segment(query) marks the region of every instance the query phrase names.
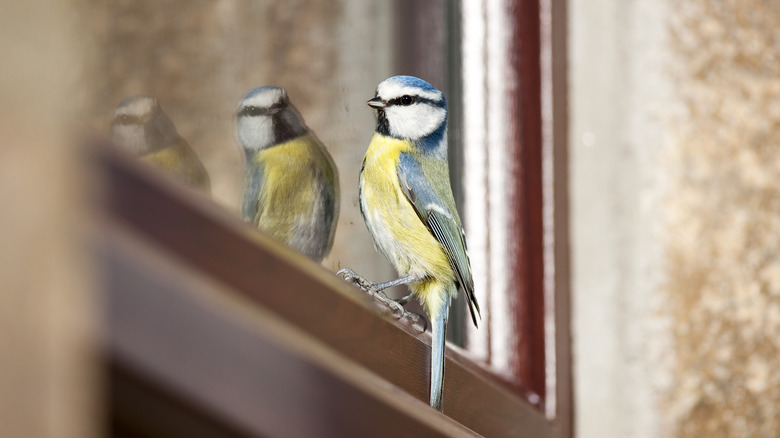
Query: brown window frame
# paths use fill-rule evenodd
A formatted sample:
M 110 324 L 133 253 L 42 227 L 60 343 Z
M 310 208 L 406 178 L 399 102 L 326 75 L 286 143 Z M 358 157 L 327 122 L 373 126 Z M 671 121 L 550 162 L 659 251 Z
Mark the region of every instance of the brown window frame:
M 395 63 L 399 72 L 428 78 L 447 91 L 450 108 L 449 144 L 453 183 L 466 230 L 478 298 L 484 313 L 479 329 L 473 327 L 466 316 L 464 303 L 453 306 L 450 324 L 454 341 L 462 343 L 494 376 L 546 412 L 550 418 L 567 416 L 570 402 L 568 300 L 567 150 L 565 2 L 548 0 L 506 0 L 449 2 L 398 0 L 396 4 L 398 20 Z
M 465 101 L 463 135 L 464 161 L 471 163 L 468 173 L 464 174 L 467 236 L 478 243 L 470 248 L 477 278 L 481 278 L 486 321 L 485 327 L 466 333 L 472 348 L 494 373 L 545 411 L 550 418 L 571 418 L 571 395 L 569 309 L 566 50 L 566 2 L 550 0 L 502 0 L 489 2 L 465 2 L 463 39 L 464 49 L 463 76 Z

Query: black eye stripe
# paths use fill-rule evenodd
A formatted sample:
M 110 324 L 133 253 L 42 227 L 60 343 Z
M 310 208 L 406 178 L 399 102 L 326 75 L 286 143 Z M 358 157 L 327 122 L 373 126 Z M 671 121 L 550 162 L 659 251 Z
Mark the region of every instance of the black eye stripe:
M 429 105 L 440 107 L 442 106 L 442 100 L 435 100 L 423 97 L 416 95 L 405 95 L 389 100 L 387 104 L 389 106 L 397 105 L 401 106 L 405 106 L 412 105 L 418 103 L 431 104 Z M 410 98 L 413 100 L 409 103 L 405 103 L 403 100 L 406 98 Z
M 275 113 L 284 106 L 284 102 L 279 102 L 269 107 L 261 107 L 252 105 L 241 108 L 238 114 L 240 116 L 254 117 L 271 115 Z
M 255 106 L 247 106 L 242 108 L 239 112 L 239 116 L 244 116 L 253 117 L 260 116 L 268 114 L 268 109 L 262 108 Z
M 403 95 L 403 96 L 392 99 L 388 101 L 388 105 L 398 105 L 407 106 L 415 103 L 420 100 L 419 96 Z
M 113 124 L 118 125 L 125 125 L 140 124 L 142 120 L 138 117 L 129 115 L 118 115 L 113 119 Z

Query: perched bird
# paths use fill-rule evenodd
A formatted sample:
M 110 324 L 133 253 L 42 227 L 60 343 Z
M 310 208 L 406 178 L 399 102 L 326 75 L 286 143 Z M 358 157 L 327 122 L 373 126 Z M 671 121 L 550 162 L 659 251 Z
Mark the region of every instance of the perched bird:
M 264 86 L 252 90 L 240 101 L 237 112 L 237 137 L 246 154 L 246 174 L 245 192 L 242 210 L 245 220 L 304 254 L 318 263 L 329 253 L 333 243 L 339 212 L 339 184 L 338 171 L 332 158 L 322 143 L 306 125 L 301 115 L 290 101 L 284 89 L 276 86 Z
M 178 133 L 174 125 L 161 108 L 156 98 L 146 95 L 135 95 L 123 99 L 114 110 L 110 129 L 112 140 L 119 146 L 132 154 L 174 176 L 186 183 L 206 193 L 210 192 L 210 179 L 203 165 L 189 145 Z
M 474 293 L 474 288 L 464 235 L 450 185 L 446 138 L 447 104 L 443 93 L 425 81 L 411 76 L 394 76 L 380 83 L 373 98 L 366 103 L 377 112 L 377 125 L 364 159 L 360 175 L 359 194 L 361 213 L 378 249 L 391 261 L 401 278 L 381 284 L 371 284 L 350 269 L 341 270 L 346 280 L 376 291 L 400 284 L 408 284 L 412 295 L 420 301 L 432 324 L 430 406 L 442 411 L 442 394 L 444 374 L 444 342 L 450 303 L 460 289 L 465 292 L 474 324 L 480 311 Z

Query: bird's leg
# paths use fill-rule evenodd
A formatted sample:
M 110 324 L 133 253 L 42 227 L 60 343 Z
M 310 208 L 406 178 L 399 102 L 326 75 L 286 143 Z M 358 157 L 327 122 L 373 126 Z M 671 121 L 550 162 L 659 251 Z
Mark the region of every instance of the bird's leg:
M 382 283 L 376 284 L 376 288 L 380 291 L 391 287 L 406 284 L 412 282 L 416 280 L 413 276 L 407 276 L 398 279 Z M 406 297 L 401 298 L 407 298 Z M 408 301 L 408 299 L 405 300 Z
M 341 275 L 346 282 L 353 284 L 380 301 L 390 308 L 398 319 L 408 317 L 414 325 L 421 320 L 424 322 L 424 326 L 423 333 L 427 328 L 427 321 L 418 314 L 406 311 L 403 307 L 409 300 L 412 294 L 410 293 L 396 300 L 389 298 L 383 290 L 391 287 L 406 284 L 417 280 L 413 276 L 408 276 L 382 283 L 373 283 L 358 274 L 350 268 L 343 268 L 337 272 L 337 275 Z
M 336 275 L 341 275 L 345 281 L 353 284 L 382 302 L 390 308 L 391 308 L 399 319 L 404 316 L 406 312 L 403 308 L 401 304 L 390 298 L 384 293 L 384 289 L 397 285 L 404 284 L 412 281 L 412 277 L 407 277 L 382 283 L 373 283 L 363 277 L 350 268 L 345 268 L 338 271 Z
M 401 279 L 379 284 L 373 283 L 363 277 L 350 268 L 345 268 L 338 271 L 337 274 L 342 276 L 346 282 L 351 283 L 383 303 L 391 309 L 397 318 L 402 318 L 406 313 L 401 304 L 391 299 L 385 294 L 383 290 L 397 284 L 403 284 L 403 282 L 397 282 Z
M 399 298 L 395 299 L 395 301 L 402 305 L 406 305 L 410 300 L 412 296 L 412 294 L 411 292 Z

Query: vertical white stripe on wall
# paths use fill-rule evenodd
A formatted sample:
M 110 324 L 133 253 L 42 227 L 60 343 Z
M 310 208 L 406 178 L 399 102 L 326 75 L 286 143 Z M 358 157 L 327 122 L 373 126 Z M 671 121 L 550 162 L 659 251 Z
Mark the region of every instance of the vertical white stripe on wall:
M 509 85 L 512 81 L 512 72 L 508 64 L 509 58 L 508 44 L 512 33 L 507 23 L 508 14 L 503 0 L 490 0 L 486 2 L 487 106 L 488 191 L 489 231 L 489 272 L 491 284 L 490 310 L 492 336 L 490 338 L 491 364 L 498 372 L 511 373 L 511 363 L 516 363 L 514 357 L 517 353 L 508 336 L 498 335 L 514 332 L 511 328 L 515 321 L 510 311 L 514 307 L 508 302 L 512 295 L 508 290 L 514 286 L 510 283 L 511 261 L 511 245 L 516 244 L 518 236 L 511 234 L 510 209 L 516 207 L 511 205 L 513 185 L 512 174 L 513 160 L 507 156 L 507 144 L 510 140 L 512 126 L 517 124 L 509 118 L 507 97 L 510 93 Z
M 514 185 L 510 184 L 514 163 L 507 155 L 506 145 L 510 140 L 512 122 L 509 118 L 508 99 L 513 72 L 509 66 L 508 45 L 511 35 L 507 20 L 508 15 L 503 0 L 491 0 L 486 2 L 466 1 L 462 3 L 464 130 L 464 160 L 467 170 L 464 174 L 465 224 L 477 296 L 489 321 L 485 321 L 481 329 L 468 328 L 469 350 L 483 358 L 489 357 L 491 366 L 500 373 L 509 373 L 516 353 L 509 338 L 500 334 L 509 332 L 514 321 L 508 302 L 511 270 L 510 259 L 511 246 L 517 237 L 510 235 L 510 202 Z
M 463 99 L 463 154 L 464 170 L 463 174 L 464 224 L 477 299 L 483 309 L 488 310 L 484 315 L 489 316 L 490 298 L 487 294 L 489 286 L 488 255 L 489 242 L 488 229 L 487 186 L 486 114 L 485 17 L 485 7 L 482 1 L 464 0 L 461 4 Z M 483 359 L 489 358 L 489 321 L 483 319 L 482 328 L 477 329 L 470 324 L 466 324 L 468 349 L 474 354 Z

